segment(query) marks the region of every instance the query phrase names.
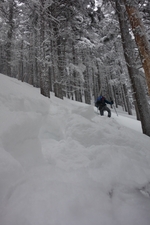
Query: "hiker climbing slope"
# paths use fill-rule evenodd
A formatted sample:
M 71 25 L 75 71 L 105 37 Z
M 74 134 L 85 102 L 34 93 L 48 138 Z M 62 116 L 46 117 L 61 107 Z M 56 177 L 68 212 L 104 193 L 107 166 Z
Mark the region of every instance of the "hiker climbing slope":
M 99 109 L 101 117 L 102 116 L 104 115 L 104 111 L 107 111 L 108 113 L 108 117 L 111 117 L 111 111 L 107 106 L 106 104 L 108 104 L 112 105 L 113 103 L 113 101 L 111 101 L 105 100 L 107 99 L 103 96 L 99 96 L 96 101 L 95 104 L 95 106 Z

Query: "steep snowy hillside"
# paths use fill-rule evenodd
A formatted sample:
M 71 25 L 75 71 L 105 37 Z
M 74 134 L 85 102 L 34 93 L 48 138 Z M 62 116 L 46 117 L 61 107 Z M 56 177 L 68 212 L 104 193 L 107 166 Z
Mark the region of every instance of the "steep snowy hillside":
M 150 138 L 142 134 L 140 124 L 133 116 L 129 116 L 120 110 L 118 117 L 112 109 L 112 117 L 108 118 L 106 115 L 102 117 L 96 113 L 96 109 L 92 106 L 66 99 L 62 100 L 54 97 L 52 93 L 50 99 L 44 97 L 40 94 L 40 90 L 33 87 L 27 84 L 0 74 L 0 225 L 150 225 Z

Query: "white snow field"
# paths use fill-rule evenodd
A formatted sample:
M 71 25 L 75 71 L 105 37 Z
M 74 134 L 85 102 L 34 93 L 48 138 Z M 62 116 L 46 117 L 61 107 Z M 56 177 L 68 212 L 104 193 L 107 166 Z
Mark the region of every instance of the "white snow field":
M 50 99 L 40 95 L 40 90 L 18 80 L 0 74 L 0 225 L 150 225 L 150 137 L 142 134 L 140 122 L 120 109 L 118 111 L 118 117 L 113 109 L 111 119 L 105 115 L 102 117 L 96 113 L 96 109 L 92 106 L 66 99 L 62 100 L 57 98 L 51 93 Z

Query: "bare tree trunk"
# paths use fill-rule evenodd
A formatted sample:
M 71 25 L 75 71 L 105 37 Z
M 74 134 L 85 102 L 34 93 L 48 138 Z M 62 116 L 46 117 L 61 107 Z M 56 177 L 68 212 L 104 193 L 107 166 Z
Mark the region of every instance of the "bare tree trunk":
M 14 0 L 10 0 L 9 3 L 9 9 L 8 22 L 8 26 L 9 28 L 7 34 L 7 38 L 6 51 L 6 55 L 7 65 L 6 72 L 8 76 L 11 76 L 11 58 L 12 52 L 11 54 L 12 40 L 13 34 L 14 24 L 13 20 L 14 10 Z
M 131 37 L 129 33 L 129 30 L 127 22 L 125 19 L 126 17 L 124 13 L 123 8 L 121 2 L 121 0 L 116 0 L 116 6 L 119 20 L 121 35 L 124 52 L 125 59 L 127 63 L 127 66 L 130 78 L 133 86 L 133 90 L 135 94 L 135 98 L 136 100 L 139 113 L 142 127 L 143 133 L 149 136 L 150 136 L 150 122 L 149 124 L 150 118 L 150 112 L 144 89 L 141 83 L 139 75 L 139 71 L 136 69 L 135 64 L 135 57 L 134 55 Z
M 63 98 L 62 93 L 62 88 L 60 82 L 60 67 L 58 66 L 58 62 L 59 58 L 58 60 L 59 55 L 58 48 L 58 42 L 56 41 L 57 37 L 56 33 L 55 35 L 54 33 L 55 41 L 54 39 L 52 46 L 53 44 L 52 49 L 53 49 L 52 52 L 53 56 L 52 54 L 52 61 L 53 73 L 54 89 L 55 96 L 62 99 Z
M 61 37 L 59 37 L 61 36 L 57 37 L 57 47 L 58 63 L 58 75 L 57 73 L 58 81 L 58 97 L 61 99 L 63 99 L 62 82 L 64 74 L 64 62 L 65 58 L 64 56 L 63 45 Z
M 95 73 L 97 74 L 93 73 L 93 94 L 95 100 L 98 96 L 98 94 L 101 88 L 100 73 L 100 68 L 99 63 L 97 60 L 96 63 L 97 73 Z
M 53 77 L 53 90 L 55 94 L 56 97 L 59 97 L 59 92 L 58 77 L 58 62 L 57 47 L 56 40 L 54 40 L 57 38 L 54 38 L 55 36 L 53 37 L 54 39 L 52 42 L 52 69 L 53 73 L 52 71 Z
M 125 94 L 126 107 L 129 115 L 132 115 L 132 112 L 129 100 L 127 90 L 127 88 L 125 84 L 123 84 L 124 96 Z
M 147 39 L 143 23 L 140 16 L 139 12 L 137 8 L 137 3 L 134 2 L 136 1 L 130 0 L 124 0 L 124 2 L 129 18 L 133 33 L 134 33 L 135 39 L 136 42 L 140 53 L 141 60 L 145 73 L 147 81 L 149 96 L 150 94 L 150 45 L 148 39 Z
M 42 1 L 42 8 L 39 10 L 41 10 L 40 27 L 40 36 L 41 40 L 40 47 L 40 52 L 41 56 L 40 61 L 40 84 L 41 94 L 49 98 L 50 98 L 50 90 L 49 79 L 49 75 L 47 69 L 46 59 L 45 54 L 45 47 L 46 49 L 45 42 L 45 25 L 44 8 L 44 4 L 43 0 Z
M 4 56 L 3 58 L 4 50 L 4 45 L 0 43 L 0 73 L 4 73 L 4 68 L 3 70 L 4 66 Z
M 24 68 L 23 70 L 24 66 L 23 63 L 24 65 L 23 60 L 23 40 L 21 40 L 20 49 L 20 55 L 19 66 L 18 71 L 19 69 L 18 74 L 19 72 L 18 77 L 18 79 L 22 81 L 23 83 L 24 77 L 23 79 L 23 74 L 24 70 L 23 72 Z
M 86 70 L 84 72 L 84 93 L 85 103 L 87 104 L 91 104 L 90 88 L 89 81 L 89 64 L 88 66 L 85 58 L 85 55 L 88 54 L 88 49 L 85 50 L 83 50 L 82 53 L 82 60 L 84 65 L 86 65 Z
M 124 89 L 122 83 L 120 83 L 121 92 L 122 100 L 122 104 L 123 102 L 122 106 L 126 113 L 127 111 L 127 105 L 125 96 Z
M 78 72 L 75 70 L 73 72 L 73 76 L 74 82 L 73 80 L 74 92 L 74 96 L 76 101 L 82 102 L 81 86 L 81 83 Z M 75 50 L 74 43 L 74 41 L 72 41 L 72 61 L 74 65 L 78 65 L 78 60 L 79 50 L 78 52 L 76 48 Z
M 87 67 L 86 69 L 84 78 L 85 78 L 84 88 L 85 88 L 84 92 L 85 102 L 87 104 L 91 104 L 90 88 L 89 85 L 89 78 L 88 74 L 89 76 L 88 71 L 89 68 Z
M 32 50 L 32 62 L 33 78 L 33 86 L 36 87 L 40 87 L 39 77 L 38 70 L 38 63 L 37 59 L 38 53 L 38 49 L 37 51 L 39 44 L 40 46 L 38 38 L 37 26 L 38 24 L 39 15 L 38 15 L 36 10 L 33 10 L 33 23 L 31 24 L 32 32 L 31 36 Z
M 40 86 L 39 82 L 38 69 L 37 54 L 38 56 L 37 52 L 37 48 L 38 44 L 37 35 L 36 29 L 34 29 L 33 34 L 33 85 L 34 87 L 38 87 Z

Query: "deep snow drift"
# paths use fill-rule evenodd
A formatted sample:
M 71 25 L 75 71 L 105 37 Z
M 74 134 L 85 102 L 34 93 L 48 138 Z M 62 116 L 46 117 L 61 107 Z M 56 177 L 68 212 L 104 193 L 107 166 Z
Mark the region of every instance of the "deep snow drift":
M 63 100 L 56 98 L 51 94 L 51 98 L 47 99 L 41 95 L 39 90 L 27 84 L 0 74 L 0 225 L 150 225 L 150 138 L 142 134 L 140 123 L 133 116 L 129 116 L 120 110 L 118 118 L 112 109 L 112 118 L 102 117 L 96 113 L 96 109 L 92 106 L 65 99 Z

